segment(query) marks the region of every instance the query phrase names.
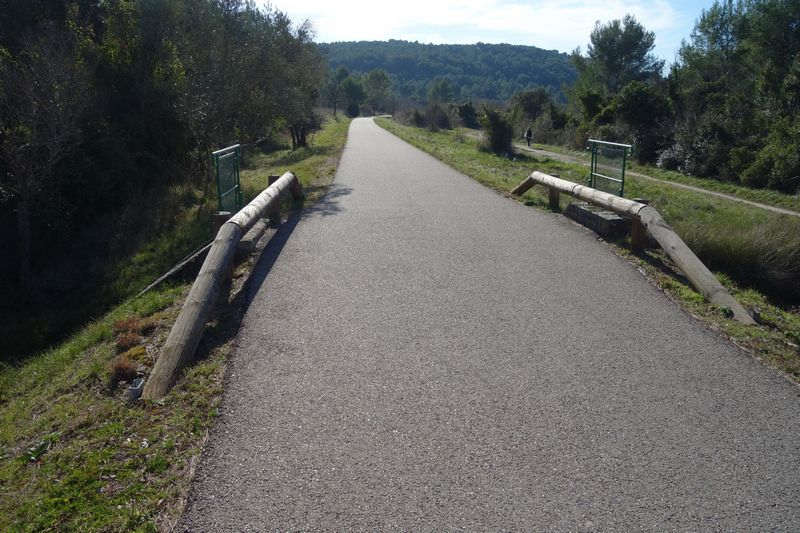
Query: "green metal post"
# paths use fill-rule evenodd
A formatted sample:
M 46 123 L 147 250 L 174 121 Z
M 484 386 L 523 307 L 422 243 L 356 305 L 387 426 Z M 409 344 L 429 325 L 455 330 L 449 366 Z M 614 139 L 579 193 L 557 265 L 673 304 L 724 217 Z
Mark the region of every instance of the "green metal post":
M 219 169 L 218 158 L 213 155 L 211 155 L 214 169 L 216 185 L 217 185 L 218 197 L 218 211 L 221 212 L 222 210 L 222 193 L 221 186 L 219 178 Z
M 620 188 L 620 197 L 624 197 L 625 172 L 626 165 L 626 161 L 628 149 L 624 147 L 623 152 L 622 167 L 621 176 L 622 182 Z

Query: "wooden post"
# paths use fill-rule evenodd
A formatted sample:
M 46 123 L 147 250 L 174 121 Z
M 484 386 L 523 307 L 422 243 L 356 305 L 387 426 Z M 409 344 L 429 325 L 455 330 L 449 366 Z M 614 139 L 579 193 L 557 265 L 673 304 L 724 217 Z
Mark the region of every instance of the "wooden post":
M 635 253 L 639 253 L 643 251 L 646 246 L 647 240 L 647 233 L 639 218 L 635 217 L 631 221 L 631 247 Z
M 223 224 L 229 220 L 232 216 L 232 213 L 228 211 L 220 211 L 212 214 L 212 235 L 216 235 L 219 231 Z
M 560 210 L 559 193 L 558 189 L 551 187 L 548 188 L 548 193 L 549 207 L 553 210 L 557 211 Z
M 275 227 L 279 226 L 282 221 L 281 219 L 280 202 L 275 202 L 274 207 L 266 214 L 270 222 L 270 226 Z M 273 185 L 280 177 L 276 175 L 268 175 L 268 186 Z
M 754 320 L 741 305 L 724 287 L 666 222 L 654 208 L 647 206 L 638 213 L 642 224 L 659 244 L 665 252 L 679 267 L 697 290 L 702 293 L 707 300 L 718 306 L 730 309 L 735 319 L 744 324 L 755 324 Z
M 288 189 L 294 194 L 299 186 L 297 179 L 292 173 L 287 172 L 237 213 L 223 224 L 219 230 L 206 258 L 147 381 L 142 394 L 143 399 L 157 399 L 162 397 L 168 392 L 175 380 L 180 369 L 193 357 L 202 336 L 205 325 L 211 314 L 232 267 L 238 243 L 242 237 L 266 212 L 270 212 L 280 200 L 281 194 Z
M 225 282 L 232 264 L 236 248 L 236 244 L 243 234 L 242 229 L 235 224 L 228 222 L 223 225 L 218 234 L 189 293 L 180 313 L 155 364 L 142 393 L 143 399 L 156 399 L 164 396 L 176 379 L 178 370 L 192 358 L 201 338 L 204 327 L 216 302 L 221 288 Z
M 524 180 L 513 189 L 509 192 L 513 195 L 519 196 L 523 194 L 537 183 L 530 175 L 528 178 Z

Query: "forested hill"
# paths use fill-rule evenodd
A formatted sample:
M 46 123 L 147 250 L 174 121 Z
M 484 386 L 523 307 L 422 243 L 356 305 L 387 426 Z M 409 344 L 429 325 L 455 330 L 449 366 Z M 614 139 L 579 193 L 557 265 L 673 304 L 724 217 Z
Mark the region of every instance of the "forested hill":
M 392 79 L 392 90 L 398 96 L 424 101 L 431 81 L 440 77 L 446 77 L 452 82 L 460 99 L 475 98 L 505 101 L 518 91 L 537 86 L 550 87 L 556 95 L 561 93 L 562 84 L 573 84 L 576 74 L 567 54 L 535 47 L 504 44 L 444 45 L 423 44 L 398 40 L 375 41 L 324 43 L 319 45 L 322 52 L 327 58 L 332 70 L 342 66 L 354 73 L 365 73 L 375 69 L 384 69 Z

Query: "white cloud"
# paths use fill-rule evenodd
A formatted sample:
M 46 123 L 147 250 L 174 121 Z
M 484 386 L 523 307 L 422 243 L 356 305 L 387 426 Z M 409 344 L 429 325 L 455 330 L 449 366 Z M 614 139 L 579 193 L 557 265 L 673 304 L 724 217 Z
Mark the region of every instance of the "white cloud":
M 290 15 L 293 20 L 310 19 L 320 42 L 363 40 L 405 39 L 426 42 L 469 43 L 480 41 L 535 45 L 542 48 L 570 51 L 577 46 L 585 47 L 596 20 L 606 21 L 632 14 L 648 29 L 662 35 L 671 35 L 684 28 L 685 20 L 666 0 L 586 0 L 582 1 L 530 0 L 404 0 L 389 2 L 367 2 L 359 0 L 273 0 L 272 5 Z M 671 55 L 672 50 L 664 49 L 661 55 Z

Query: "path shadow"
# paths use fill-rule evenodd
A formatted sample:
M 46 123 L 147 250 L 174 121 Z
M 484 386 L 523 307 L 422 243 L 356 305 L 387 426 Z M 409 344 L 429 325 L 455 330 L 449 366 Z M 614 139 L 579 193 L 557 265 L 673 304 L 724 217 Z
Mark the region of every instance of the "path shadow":
M 289 217 L 278 229 L 264 248 L 256 261 L 241 293 L 245 293 L 244 309 L 248 308 L 264 281 L 271 271 L 294 230 L 303 217 L 303 211 L 295 211 L 290 213 Z
M 231 341 L 238 335 L 242 321 L 248 308 L 261 285 L 271 270 L 282 250 L 301 218 L 301 211 L 293 211 L 285 222 L 276 231 L 262 250 L 251 270 L 232 299 L 221 296 L 214 310 L 214 318 L 204 331 L 192 365 L 209 357 L 213 351 Z M 229 295 L 232 289 L 232 280 L 221 288 L 220 295 Z
M 352 193 L 353 189 L 349 186 L 334 184 L 327 186 L 313 186 L 306 189 L 308 196 L 327 188 L 327 192 L 314 204 L 302 210 L 300 214 L 301 218 L 308 218 L 319 215 L 324 216 L 329 216 L 339 214 L 345 210 L 339 204 L 341 198 Z
M 691 286 L 691 282 L 681 273 L 677 267 L 664 261 L 664 259 L 653 253 L 647 250 L 642 251 L 635 254 L 635 255 L 662 273 L 686 285 Z
M 344 211 L 339 204 L 341 197 L 349 195 L 353 188 L 333 183 L 323 197 L 310 207 L 291 210 L 285 222 L 280 225 L 259 254 L 250 272 L 233 298 L 220 297 L 214 313 L 215 317 L 204 332 L 196 353 L 195 362 L 205 359 L 217 348 L 227 343 L 237 336 L 243 319 L 250 305 L 281 254 L 283 249 L 300 221 L 315 215 L 332 216 Z M 223 295 L 230 294 L 232 286 L 230 282 L 220 290 Z M 305 192 L 312 193 L 314 188 L 308 188 Z

